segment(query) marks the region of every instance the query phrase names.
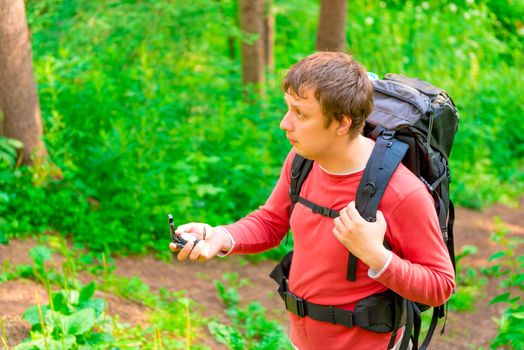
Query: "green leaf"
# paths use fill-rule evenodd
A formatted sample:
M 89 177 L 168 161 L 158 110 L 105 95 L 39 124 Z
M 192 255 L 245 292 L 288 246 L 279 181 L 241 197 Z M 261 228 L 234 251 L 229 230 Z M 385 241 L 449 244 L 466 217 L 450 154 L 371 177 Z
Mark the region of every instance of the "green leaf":
M 32 325 L 32 329 L 40 329 L 40 316 L 38 311 L 38 307 L 37 305 L 33 305 L 24 311 L 22 318 L 23 319 L 27 321 Z M 45 321 L 46 317 L 51 310 L 49 306 L 47 305 L 42 305 L 41 307 L 41 311 L 44 318 Z M 46 323 L 46 328 L 47 330 L 48 326 Z
M 86 344 L 85 348 L 88 349 L 92 349 L 91 345 L 95 345 L 113 342 L 115 339 L 111 334 L 107 333 L 100 333 L 96 332 L 98 333 L 93 333 L 86 337 L 84 337 L 84 340 Z
M 40 350 L 44 350 L 46 349 L 44 339 L 35 339 L 37 340 L 32 340 L 20 343 L 20 344 L 16 346 L 15 350 L 33 350 L 37 349 Z
M 24 147 L 24 145 L 21 141 L 14 139 L 7 139 L 7 143 L 13 147 L 17 149 L 20 149 Z
M 94 325 L 96 321 L 95 316 L 95 310 L 88 308 L 79 311 L 69 316 L 63 317 L 63 328 L 64 334 L 75 335 L 80 335 L 85 333 L 91 330 Z
M 73 289 L 65 292 L 66 294 L 67 303 L 70 305 L 76 305 L 79 303 L 79 299 L 80 295 L 79 291 Z
M 29 278 L 34 277 L 34 273 L 33 268 L 31 265 L 23 264 L 16 266 L 16 273 L 21 277 L 25 278 Z
M 15 349 L 18 350 L 36 350 L 34 349 L 43 350 L 67 350 L 71 349 L 76 342 L 76 338 L 73 336 L 66 336 L 58 340 L 53 339 L 48 337 L 47 340 L 47 345 L 43 337 L 33 340 L 19 344 Z
M 94 295 L 96 288 L 96 284 L 93 280 L 92 282 L 83 287 L 81 291 L 80 292 L 79 301 L 81 302 L 89 300 Z
M 470 245 L 466 245 L 462 247 L 461 254 L 468 255 L 472 255 L 478 253 L 478 249 L 476 246 Z
M 33 326 L 37 324 L 40 324 L 40 319 L 37 305 L 33 305 L 24 311 L 22 318 L 23 319 L 27 321 Z
M 510 292 L 508 292 L 497 296 L 490 301 L 489 303 L 490 305 L 493 304 L 503 302 L 508 302 L 509 300 Z
M 488 259 L 488 261 L 492 261 L 500 258 L 505 256 L 507 254 L 504 252 L 499 252 L 501 251 L 497 252 L 491 255 Z
M 226 345 L 231 349 L 236 350 L 240 350 L 245 349 L 245 341 L 241 333 L 236 329 L 232 327 L 215 322 L 210 322 L 208 326 L 209 330 L 218 341 Z
M 70 313 L 70 309 L 67 303 L 66 297 L 64 293 L 66 293 L 64 291 L 60 291 L 53 294 L 53 306 L 55 311 L 60 312 L 66 315 Z
M 524 312 L 518 312 L 516 313 L 512 313 L 508 316 L 511 317 L 516 318 L 522 320 L 524 320 Z
M 79 302 L 78 309 L 85 309 L 90 308 L 94 310 L 95 312 L 95 317 L 99 317 L 104 312 L 105 308 L 105 303 L 103 299 L 97 298 L 93 298 L 83 302 Z
M 7 245 L 9 243 L 9 239 L 5 233 L 0 229 L 0 244 Z
M 35 246 L 29 250 L 29 255 L 35 264 L 35 265 L 39 266 L 43 266 L 45 262 L 46 261 L 50 260 L 52 255 L 52 251 L 48 248 L 44 246 Z
M 50 325 L 53 329 L 62 330 L 64 320 L 67 316 L 59 312 L 58 312 L 51 310 L 44 316 L 44 321 L 47 329 Z
M 196 191 L 199 197 L 203 197 L 207 195 L 213 196 L 226 191 L 222 188 L 214 186 L 211 184 L 201 184 L 196 187 Z

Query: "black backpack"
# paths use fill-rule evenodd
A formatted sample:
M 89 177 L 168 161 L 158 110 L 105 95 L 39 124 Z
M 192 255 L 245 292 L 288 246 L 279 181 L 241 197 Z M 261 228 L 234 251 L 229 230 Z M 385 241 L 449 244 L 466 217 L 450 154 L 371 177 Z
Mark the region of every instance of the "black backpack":
M 391 176 L 401 162 L 421 180 L 432 194 L 443 238 L 455 269 L 455 258 L 453 237 L 454 208 L 449 196 L 450 174 L 448 160 L 459 120 L 458 112 L 452 100 L 446 92 L 422 80 L 388 73 L 382 80 L 373 80 L 374 96 L 374 110 L 365 122 L 364 135 L 373 138 L 376 142 L 356 193 L 356 207 L 362 217 L 369 221 L 374 221 L 377 209 Z M 405 324 L 406 328 L 400 349 L 407 349 L 410 338 L 414 349 L 418 349 L 418 339 L 421 323 L 420 312 L 430 308 L 405 299 L 390 291 L 369 297 L 359 302 L 353 312 L 311 303 L 301 299 L 286 289 L 292 255 L 291 251 L 273 271 L 270 276 L 279 284 L 279 292 L 289 311 L 299 315 L 351 327 L 356 325 L 375 332 L 394 332 L 388 348 L 393 346 L 398 329 Z M 293 160 L 291 172 L 291 183 L 289 191 L 292 202 L 291 212 L 298 201 L 314 212 L 332 218 L 338 217 L 338 211 L 317 205 L 300 196 L 300 190 L 311 169 L 313 161 L 304 158 L 297 154 Z M 445 315 L 445 304 L 434 308 L 432 319 L 426 338 L 419 349 L 426 349 L 435 330 L 438 319 Z M 356 258 L 349 253 L 347 279 L 353 282 L 356 278 Z M 386 248 L 392 249 L 385 241 Z

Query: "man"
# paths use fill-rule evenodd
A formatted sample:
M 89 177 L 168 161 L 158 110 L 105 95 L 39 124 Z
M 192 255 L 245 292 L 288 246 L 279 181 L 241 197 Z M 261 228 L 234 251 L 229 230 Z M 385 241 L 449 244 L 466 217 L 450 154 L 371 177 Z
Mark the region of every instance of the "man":
M 375 143 L 361 134 L 365 120 L 372 110 L 372 86 L 363 67 L 350 56 L 342 53 L 320 52 L 307 57 L 291 67 L 282 85 L 288 110 L 279 125 L 293 146 L 286 159 L 279 179 L 267 202 L 253 213 L 231 225 L 214 227 L 199 223 L 190 223 L 177 227 L 177 234 L 190 231 L 201 241 L 195 246 L 190 242 L 178 254 L 179 261 L 187 259 L 204 261 L 219 255 L 257 253 L 277 246 L 290 228 L 294 235 L 295 245 L 289 277 L 289 291 L 308 302 L 352 311 L 358 301 L 390 289 L 407 299 L 432 306 L 442 305 L 449 297 L 454 287 L 454 274 L 447 250 L 442 239 L 432 199 L 425 186 L 404 166 L 400 165 L 393 175 L 379 206 L 376 222 L 366 222 L 355 208 L 356 191 Z M 360 327 L 347 327 L 289 313 L 291 340 L 297 349 L 387 349 L 392 333 L 376 333 Z M 302 187 L 300 196 L 316 204 L 338 210 L 341 215 L 334 219 L 314 213 L 300 202 L 296 204 L 290 217 L 291 200 L 289 195 L 291 162 L 296 153 L 314 161 L 312 169 Z M 348 251 L 358 258 L 356 282 L 346 280 Z M 392 252 L 383 246 L 384 237 L 392 247 Z M 176 251 L 176 246 L 172 243 L 169 248 Z

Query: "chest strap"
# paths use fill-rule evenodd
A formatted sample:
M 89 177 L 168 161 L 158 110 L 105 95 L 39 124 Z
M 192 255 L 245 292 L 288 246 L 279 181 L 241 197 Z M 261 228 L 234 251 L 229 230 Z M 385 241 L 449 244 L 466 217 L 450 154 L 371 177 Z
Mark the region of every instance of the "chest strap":
M 328 217 L 333 218 L 333 219 L 339 216 L 339 212 L 337 210 L 330 208 L 318 205 L 302 197 L 298 196 L 297 195 L 298 199 L 296 200 L 305 206 L 311 209 L 313 213 L 315 213 Z

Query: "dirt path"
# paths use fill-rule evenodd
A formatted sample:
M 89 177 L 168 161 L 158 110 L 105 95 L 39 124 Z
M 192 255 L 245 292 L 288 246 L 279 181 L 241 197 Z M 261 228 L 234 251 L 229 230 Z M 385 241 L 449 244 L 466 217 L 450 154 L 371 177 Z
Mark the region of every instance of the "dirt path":
M 276 295 L 274 282 L 267 276 L 274 264 L 273 262 L 251 263 L 240 257 L 225 258 L 198 264 L 174 261 L 170 263 L 157 260 L 150 256 L 120 258 L 116 260 L 116 274 L 124 276 L 137 276 L 156 290 L 163 287 L 169 290 L 186 290 L 188 296 L 199 304 L 197 312 L 205 316 L 223 318 L 224 309 L 217 295 L 213 281 L 222 277 L 225 272 L 237 272 L 240 278 L 248 278 L 250 283 L 239 290 L 243 303 L 258 301 L 267 309 L 270 317 L 278 321 L 287 329 L 287 318 L 280 301 Z M 478 254 L 465 260 L 465 264 L 473 266 L 485 266 L 488 257 L 499 248 L 490 241 L 490 234 L 493 230 L 493 216 L 500 216 L 514 235 L 524 236 L 524 217 L 522 209 L 513 209 L 498 205 L 483 212 L 478 212 L 461 208 L 457 208 L 455 231 L 457 252 L 465 245 L 476 245 L 479 249 Z M 491 317 L 499 315 L 504 306 L 488 307 L 486 302 L 497 294 L 497 284 L 491 280 L 486 289 L 486 295 L 477 301 L 475 313 L 451 313 L 448 318 L 445 336 L 440 336 L 437 332 L 431 345 L 431 349 L 473 349 L 488 345 L 488 341 L 496 335 L 496 326 Z M 27 336 L 28 326 L 21 318 L 23 311 L 29 306 L 35 303 L 35 290 L 43 303 L 47 302 L 45 291 L 41 285 L 23 279 L 0 284 L 0 319 L 4 324 L 9 346 L 13 346 Z M 145 317 L 146 309 L 138 304 L 112 296 L 109 297 L 110 313 L 120 315 L 121 319 L 131 324 L 146 322 Z M 8 260 L 11 264 L 30 263 L 27 252 L 35 243 L 31 240 L 12 240 L 8 246 L 0 246 L 0 263 Z M 224 347 L 212 342 L 208 344 L 214 349 L 223 349 Z M 524 208 L 524 199 L 519 207 Z

